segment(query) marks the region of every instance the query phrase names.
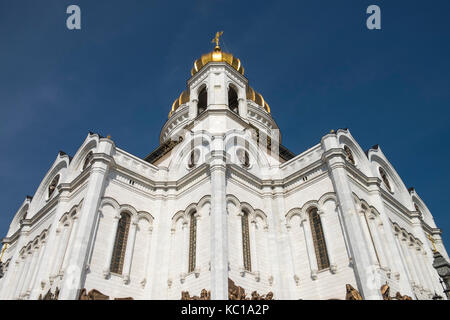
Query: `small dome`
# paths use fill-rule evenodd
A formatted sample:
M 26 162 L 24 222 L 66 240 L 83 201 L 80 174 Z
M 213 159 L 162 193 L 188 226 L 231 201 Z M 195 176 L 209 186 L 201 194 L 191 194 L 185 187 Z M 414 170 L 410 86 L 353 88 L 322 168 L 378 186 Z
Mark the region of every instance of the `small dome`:
M 185 90 L 186 91 L 183 91 L 177 99 L 173 102 L 171 110 L 169 114 L 169 119 L 173 112 L 175 112 L 178 108 L 178 107 L 190 101 L 190 95 L 189 91 Z
M 194 62 L 194 66 L 191 71 L 192 76 L 202 69 L 207 63 L 212 62 L 226 62 L 236 70 L 242 75 L 244 75 L 244 69 L 239 59 L 235 57 L 229 53 L 222 52 L 219 46 L 216 46 L 213 52 L 202 55 L 202 57 Z
M 246 92 L 246 96 L 248 100 L 252 100 L 253 101 L 257 104 L 262 107 L 269 113 L 270 113 L 270 109 L 269 105 L 265 101 L 262 95 L 253 90 L 253 88 L 249 86 L 247 86 Z

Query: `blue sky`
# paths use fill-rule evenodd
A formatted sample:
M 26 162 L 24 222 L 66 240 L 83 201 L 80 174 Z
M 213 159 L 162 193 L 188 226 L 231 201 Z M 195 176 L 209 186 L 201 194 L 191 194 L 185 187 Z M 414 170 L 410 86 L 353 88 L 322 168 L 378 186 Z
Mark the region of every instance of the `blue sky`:
M 13 216 L 27 194 L 32 196 L 60 149 L 73 156 L 89 131 L 111 136 L 118 146 L 142 158 L 158 145 L 158 138 L 173 101 L 185 87 L 194 60 L 212 49 L 210 41 L 217 30 L 225 30 L 223 50 L 231 52 L 241 59 L 252 87 L 261 92 L 270 105 L 283 137 L 283 144 L 294 152 L 299 153 L 317 143 L 330 129 L 349 128 L 364 150 L 378 143 L 408 187 L 414 186 L 432 212 L 446 242 L 450 240 L 450 221 L 445 203 L 450 194 L 449 148 L 450 64 L 450 30 L 448 23 L 449 1 L 314 0 L 306 1 L 186 1 L 98 0 L 94 1 L 34 0 L 0 0 L 0 203 L 0 235 L 5 235 Z M 370 31 L 365 27 L 366 9 L 371 4 L 380 5 L 382 12 L 382 31 Z M 72 4 L 80 5 L 82 13 L 82 31 L 69 31 L 66 27 L 66 7 Z

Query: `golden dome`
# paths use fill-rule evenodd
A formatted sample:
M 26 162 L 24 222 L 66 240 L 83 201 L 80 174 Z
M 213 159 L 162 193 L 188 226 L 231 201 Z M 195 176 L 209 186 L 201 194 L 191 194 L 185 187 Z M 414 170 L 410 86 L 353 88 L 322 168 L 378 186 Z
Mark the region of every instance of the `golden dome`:
M 257 104 L 262 107 L 269 113 L 270 113 L 270 108 L 266 101 L 264 99 L 262 95 L 253 90 L 253 88 L 249 86 L 247 86 L 246 92 L 246 96 L 248 100 L 252 100 L 253 101 Z
M 194 66 L 191 71 L 192 76 L 202 69 L 207 63 L 212 62 L 226 62 L 236 70 L 242 75 L 244 75 L 244 69 L 239 59 L 235 57 L 230 53 L 222 52 L 219 46 L 216 46 L 213 52 L 202 55 L 202 57 L 194 62 Z
M 171 110 L 169 114 L 169 118 L 171 116 L 174 111 L 176 111 L 179 106 L 188 102 L 189 102 L 190 98 L 190 94 L 189 91 L 185 90 L 186 91 L 183 91 L 177 99 L 173 102 Z

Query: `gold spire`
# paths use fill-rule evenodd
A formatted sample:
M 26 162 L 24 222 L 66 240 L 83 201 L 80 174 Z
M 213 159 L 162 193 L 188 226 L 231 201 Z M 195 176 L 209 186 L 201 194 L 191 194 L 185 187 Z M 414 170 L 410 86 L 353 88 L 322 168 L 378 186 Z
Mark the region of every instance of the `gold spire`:
M 211 43 L 215 43 L 214 42 L 216 43 L 216 48 L 220 48 L 219 46 L 219 42 L 220 38 L 223 34 L 223 31 L 219 31 L 221 32 L 217 31 L 215 36 L 212 40 Z
M 437 252 L 437 250 L 435 244 L 435 239 L 429 234 L 427 234 L 427 238 L 431 241 L 433 249 L 433 252 Z

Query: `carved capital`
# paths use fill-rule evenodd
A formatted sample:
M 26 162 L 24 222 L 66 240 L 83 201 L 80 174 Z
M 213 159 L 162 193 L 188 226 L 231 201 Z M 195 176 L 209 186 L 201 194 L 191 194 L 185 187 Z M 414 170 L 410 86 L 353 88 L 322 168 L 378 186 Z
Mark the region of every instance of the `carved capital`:
M 300 279 L 298 275 L 294 274 L 294 276 L 293 277 L 297 287 L 298 285 L 299 287 L 300 281 Z
M 273 284 L 274 279 L 272 275 L 270 275 L 268 279 L 269 285 L 272 286 Z
M 332 274 L 336 274 L 337 272 L 337 265 L 335 264 L 331 264 L 330 267 L 330 271 Z
M 317 280 L 318 276 L 318 270 L 312 270 L 311 272 L 311 276 L 312 280 Z

